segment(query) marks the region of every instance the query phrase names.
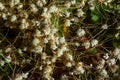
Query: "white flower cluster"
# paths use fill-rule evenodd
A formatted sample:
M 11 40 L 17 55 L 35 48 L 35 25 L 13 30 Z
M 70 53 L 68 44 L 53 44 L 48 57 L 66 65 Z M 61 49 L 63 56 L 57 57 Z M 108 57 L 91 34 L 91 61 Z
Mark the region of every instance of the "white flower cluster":
M 11 64 L 12 59 L 10 53 L 8 56 L 4 56 L 2 53 L 4 52 L 1 50 L 0 51 L 0 55 L 3 55 L 1 56 L 5 59 L 4 60 L 0 59 L 0 64 L 1 66 L 5 66 L 5 63 L 9 64 L 10 62 Z M 11 51 L 11 48 L 7 48 L 5 51 L 6 53 L 7 51 L 7 53 Z
M 104 78 L 108 78 L 109 77 L 108 72 L 104 69 L 103 68 L 100 72 L 101 76 Z
M 13 15 L 11 18 L 11 22 L 17 21 L 15 20 L 17 19 L 16 15 Z
M 109 60 L 108 61 L 108 65 L 111 66 L 115 65 L 116 64 L 116 60 L 114 58 Z
M 91 42 L 87 41 L 85 42 L 84 42 L 83 46 L 85 46 L 85 50 L 86 49 L 90 48 L 90 43 Z
M 65 26 L 69 27 L 71 24 L 71 22 L 68 18 L 65 22 Z
M 42 72 L 43 76 L 42 79 L 44 78 L 47 80 L 54 80 L 53 75 L 56 68 L 57 67 L 59 67 L 59 62 L 63 64 L 60 64 L 60 68 L 65 67 L 63 68 L 69 70 L 73 70 L 69 72 L 71 76 L 72 75 L 77 75 L 84 74 L 87 69 L 86 65 L 85 63 L 85 66 L 83 62 L 77 62 L 75 58 L 78 57 L 77 53 L 80 50 L 76 51 L 79 47 L 81 52 L 84 46 L 85 50 L 86 48 L 85 52 L 87 51 L 89 52 L 90 47 L 95 47 L 99 44 L 99 40 L 95 39 L 94 40 L 91 36 L 87 38 L 89 31 L 89 29 L 79 28 L 76 24 L 76 22 L 82 21 L 85 17 L 84 6 L 88 3 L 90 10 L 94 10 L 95 9 L 95 5 L 93 4 L 97 1 L 93 0 L 80 0 L 82 1 L 72 0 L 68 1 L 63 0 L 59 0 L 61 3 L 58 5 L 57 1 L 53 2 L 52 2 L 48 0 L 34 0 L 28 1 L 28 3 L 26 6 L 26 0 L 10 0 L 10 4 L 6 5 L 5 4 L 5 3 L 0 2 L 0 16 L 5 23 L 4 26 L 8 28 L 15 29 L 19 29 L 21 32 L 20 36 L 24 34 L 27 35 L 27 40 L 25 37 L 24 41 L 28 40 L 29 38 L 29 42 L 27 42 L 23 45 L 29 44 L 30 41 L 30 46 L 20 46 L 20 49 L 19 47 L 17 51 L 21 56 L 25 52 L 28 59 L 30 52 L 30 59 L 26 60 L 21 61 L 23 62 L 19 65 L 19 61 L 17 62 L 19 59 L 18 56 L 14 55 L 14 50 L 10 48 L 5 48 L 4 54 L 5 53 L 4 60 L 0 59 L 0 64 L 3 68 L 6 63 L 13 63 L 11 62 L 15 60 L 16 64 L 21 67 L 22 69 L 24 65 L 22 63 L 25 63 L 25 61 L 30 63 L 32 59 L 33 60 L 35 60 L 32 62 L 36 62 L 34 66 L 35 66 L 35 69 L 39 69 L 40 71 L 40 75 Z M 119 68 L 116 64 L 118 58 L 120 61 L 120 49 L 116 48 L 113 53 L 115 58 L 111 58 L 110 54 L 106 53 L 100 60 L 95 68 L 96 69 L 100 71 L 100 75 L 104 77 L 105 78 L 109 77 L 108 76 L 107 70 L 105 69 L 105 65 L 108 65 L 113 73 L 114 72 Z M 20 73 L 22 74 L 17 74 L 14 80 L 23 80 L 28 78 L 29 73 Z M 78 31 L 74 32 L 77 36 L 76 36 L 72 38 L 71 36 L 72 32 L 71 29 L 72 25 L 73 27 L 75 26 L 77 30 Z M 65 30 L 66 32 L 65 28 L 71 31 L 70 35 L 71 39 L 68 38 L 70 37 L 66 37 Z M 61 79 L 69 79 L 67 74 L 62 73 L 64 74 L 59 73 L 61 74 Z M 108 29 L 108 24 L 104 24 L 100 27 L 103 29 Z M 73 49 L 71 44 L 73 44 L 78 47 L 74 49 Z M 92 62 L 89 66 L 93 69 L 94 65 Z M 19 35 L 15 38 L 19 43 Z M 19 46 L 16 41 L 15 45 L 15 49 L 16 51 L 16 46 Z M 111 2 L 111 0 L 106 0 L 107 4 Z M 119 33 L 115 35 L 117 39 L 119 37 Z M 77 12 L 74 17 L 74 10 Z M 62 33 L 59 36 L 58 32 Z M 0 52 L 0 55 L 3 55 L 2 52 Z M 72 41 L 74 41 L 77 43 L 72 43 Z M 100 50 L 97 49 L 98 53 Z M 8 53 L 12 53 L 10 54 L 8 56 Z M 80 57 L 82 56 L 80 52 Z M 15 56 L 15 57 L 12 58 L 12 56 Z M 70 43 L 69 45 L 69 41 L 70 39 Z M 81 45 L 83 46 L 81 49 Z M 14 44 L 11 45 L 14 46 Z
M 105 60 L 103 59 L 101 60 L 100 60 L 98 65 L 97 68 L 98 69 L 103 69 L 105 65 Z
M 44 74 L 43 72 L 45 78 L 48 80 L 52 80 L 51 73 L 52 75 L 52 70 L 53 70 L 51 66 L 47 66 L 44 70 Z
M 101 28 L 104 29 L 108 29 L 108 25 L 107 24 L 103 24 Z
M 84 36 L 86 32 L 85 31 L 84 29 L 78 29 L 77 31 L 77 35 L 80 37 Z
M 114 54 L 117 58 L 118 59 L 120 60 L 120 49 L 118 48 L 117 47 L 114 51 Z
M 5 53 L 7 53 L 11 51 L 13 49 L 9 47 L 5 50 Z
M 85 70 L 83 67 L 83 63 L 82 62 L 78 62 L 76 65 L 74 72 L 76 74 L 82 74 L 86 71 Z
M 91 46 L 93 47 L 97 45 L 98 44 L 98 40 L 94 39 L 91 41 Z
M 109 54 L 107 53 L 102 57 L 107 60 L 109 58 Z
M 57 13 L 59 10 L 59 8 L 54 5 L 52 5 L 48 8 L 49 7 L 44 7 L 43 10 L 42 15 L 40 16 L 44 17 L 44 21 L 43 19 L 41 23 L 44 23 L 44 25 L 40 31 L 40 29 L 36 29 L 35 34 L 34 32 L 34 37 L 32 43 L 33 47 L 32 52 L 36 53 L 40 53 L 42 61 L 40 62 L 44 65 L 41 66 L 40 67 L 40 68 L 38 69 L 43 70 L 44 78 L 49 79 L 47 80 L 52 79 L 53 79 L 51 75 L 52 75 L 53 68 L 52 64 L 56 62 L 58 58 L 59 59 L 62 59 L 63 56 L 65 56 L 65 61 L 62 62 L 64 63 L 66 67 L 71 67 L 75 64 L 73 64 L 74 61 L 72 55 L 71 55 L 67 52 L 69 52 L 69 50 L 67 46 L 66 40 L 63 34 L 62 38 L 61 36 L 60 38 L 57 34 L 58 30 L 56 26 L 55 28 L 55 24 L 52 24 L 51 20 L 51 16 L 55 13 Z M 50 51 L 51 49 L 52 53 L 45 52 L 44 49 L 48 48 L 45 46 L 49 46 L 46 44 L 49 44 L 50 48 Z M 66 26 L 70 26 L 71 24 L 70 20 L 68 20 L 70 19 L 66 20 Z M 47 54 L 51 54 L 54 56 L 49 55 Z M 42 66 L 43 66 L 46 65 L 44 68 Z
M 3 4 L 3 3 L 0 2 L 0 10 L 3 10 L 5 8 Z
M 90 7 L 89 6 L 90 10 L 94 10 L 95 9 L 95 5 L 94 4 L 95 0 L 89 0 L 88 3 Z
M 10 5 L 12 7 L 13 7 L 21 2 L 19 1 L 21 0 L 11 0 Z
M 30 73 L 23 73 L 21 74 L 17 74 L 14 80 L 20 80 L 27 79 L 29 74 Z
M 92 40 L 90 41 L 92 42 L 88 41 L 88 40 L 83 43 L 83 45 L 85 48 L 86 49 L 90 49 L 88 48 L 93 47 L 97 45 L 98 44 L 98 40 L 94 39 Z
M 35 4 L 31 4 L 30 6 L 31 6 L 33 12 L 35 13 L 39 10 L 38 9 Z
M 84 14 L 83 10 L 82 9 L 78 9 L 77 11 L 77 15 L 78 17 L 82 17 Z

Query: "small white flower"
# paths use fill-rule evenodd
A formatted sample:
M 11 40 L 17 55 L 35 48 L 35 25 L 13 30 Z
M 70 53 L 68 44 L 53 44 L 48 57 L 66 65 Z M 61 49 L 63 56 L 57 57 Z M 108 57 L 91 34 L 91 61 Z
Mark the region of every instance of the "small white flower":
M 103 59 L 102 59 L 97 67 L 97 69 L 102 69 L 103 68 L 105 64 L 105 60 Z
M 10 63 L 12 59 L 10 55 L 9 54 L 6 58 L 6 60 L 9 64 Z
M 108 29 L 108 25 L 107 24 L 103 24 L 101 28 L 104 29 Z
M 72 66 L 71 62 L 67 62 L 66 65 L 68 67 L 72 67 Z
M 82 45 L 86 47 L 84 48 L 86 49 L 90 48 L 90 43 L 91 42 L 87 41 Z
M 42 13 L 41 17 L 42 16 L 45 17 L 44 23 L 46 23 L 47 24 L 51 17 L 51 14 L 47 12 L 48 13 Z
M 58 48 L 57 55 L 59 57 L 63 55 L 63 50 L 59 49 Z
M 23 80 L 23 78 L 26 79 L 28 77 L 29 73 L 24 73 L 20 74 L 17 74 L 16 78 L 14 79 L 17 80 Z
M 12 49 L 11 48 L 7 48 L 5 51 L 5 53 L 7 53 L 11 51 Z
M 81 74 L 83 74 L 85 71 L 83 67 L 79 66 L 77 69 L 77 71 Z
M 14 80 L 23 80 L 23 78 L 19 73 Z
M 27 78 L 28 78 L 29 73 L 22 73 L 22 77 L 26 79 Z
M 114 55 L 117 56 L 120 54 L 120 49 L 118 48 L 117 47 L 114 51 Z
M 3 4 L 3 3 L 0 2 L 0 10 L 3 10 L 5 8 Z
M 77 11 L 77 15 L 78 17 L 82 17 L 84 14 L 83 10 L 82 9 L 78 9 Z
M 97 45 L 98 44 L 98 40 L 94 39 L 91 41 L 91 43 L 92 47 Z
M 51 64 L 51 61 L 47 61 L 47 63 L 46 61 L 47 65 Z
M 109 57 L 108 53 L 106 53 L 103 57 L 104 59 L 108 59 Z
M 94 4 L 93 6 L 90 6 L 90 10 L 92 10 L 92 12 L 95 8 Z
M 44 30 L 45 35 L 49 35 L 51 30 L 50 31 L 50 27 L 45 27 Z
M 70 12 L 66 11 L 66 14 L 65 12 L 66 17 L 70 17 Z
M 49 80 L 53 80 L 50 78 L 52 78 L 50 74 L 51 74 L 53 69 L 52 68 L 51 66 L 47 66 L 44 70 L 43 74 L 46 79 Z
M 37 29 L 36 30 L 36 36 L 39 37 L 41 36 L 41 31 Z
M 118 48 L 117 47 L 114 51 L 114 55 L 120 60 L 120 49 Z
M 43 8 L 43 13 L 46 13 L 48 10 L 48 8 L 46 7 Z
M 118 25 L 116 29 L 119 30 L 120 29 L 120 25 Z
M 83 29 L 78 29 L 77 31 L 77 35 L 80 37 L 84 36 L 85 34 L 85 30 Z
M 68 80 L 68 76 L 66 76 L 65 74 L 61 76 L 61 80 Z
M 36 21 L 36 26 L 40 27 L 40 21 Z
M 47 4 L 46 0 L 42 0 L 43 4 Z
M 68 8 L 71 6 L 71 2 L 68 2 L 64 5 Z
M 41 0 L 39 0 L 35 3 L 38 5 L 36 6 L 43 7 L 43 2 L 42 4 Z
M 103 68 L 101 72 L 100 70 L 100 73 L 103 77 L 107 78 L 109 76 L 106 70 L 104 69 Z
M 51 66 L 47 66 L 45 69 L 44 73 L 51 73 L 52 71 L 52 67 Z
M 20 27 L 20 29 L 27 29 L 29 25 L 29 23 L 25 20 L 27 19 L 22 19 Z
M 61 44 L 65 43 L 65 37 L 60 37 L 60 42 Z
M 53 6 L 50 6 L 49 11 L 51 13 L 58 11 L 58 9 L 55 5 L 51 5 Z
M 75 74 L 83 74 L 85 71 L 83 67 L 83 65 L 80 61 L 76 66 L 75 70 Z
M 21 49 L 18 49 L 18 53 L 21 54 L 23 53 Z
M 51 30 L 52 35 L 53 34 L 57 34 L 55 33 L 59 30 L 57 28 L 53 27 Z
M 42 53 L 41 55 L 41 59 L 45 60 L 47 57 L 46 53 Z
M 72 0 L 71 3 L 73 5 L 77 4 L 76 3 L 76 0 Z
M 56 62 L 57 58 L 57 56 L 52 57 L 52 61 L 51 59 L 52 62 Z
M 71 54 L 67 54 L 66 57 L 69 59 L 67 60 L 73 61 L 73 56 Z
M 43 50 L 41 46 L 36 46 L 35 48 L 35 52 L 38 53 L 42 52 L 42 50 Z
M 17 20 L 16 14 L 15 16 L 14 14 L 11 18 L 11 22 L 13 22 Z
M 71 22 L 68 18 L 65 22 L 65 26 L 69 27 L 71 24 Z
M 93 64 L 90 64 L 90 67 L 93 67 Z
M 107 0 L 108 3 L 112 2 L 114 0 Z
M 46 38 L 44 38 L 44 43 L 48 43 L 48 39 Z
M 56 45 L 59 45 L 60 44 L 59 39 L 59 37 L 56 37 L 55 39 Z
M 24 46 L 23 51 L 27 51 L 27 47 L 25 47 Z
M 4 66 L 5 62 L 2 60 L 0 60 L 0 65 L 3 66 Z
M 12 7 L 13 7 L 21 2 L 19 1 L 21 0 L 11 0 L 10 5 Z
M 119 33 L 116 33 L 115 35 L 116 39 L 117 37 L 118 39 L 120 34 Z
M 35 13 L 38 12 L 38 9 L 35 4 L 31 4 L 30 6 L 32 7 L 32 11 Z
M 68 48 L 66 46 L 62 46 L 61 49 L 63 51 L 68 51 Z
M 3 12 L 2 17 L 4 20 L 7 20 L 7 16 L 5 12 L 4 14 Z
M 120 53 L 117 57 L 120 61 Z
M 39 68 L 41 71 L 43 69 L 41 65 Z
M 108 61 L 108 65 L 111 66 L 116 64 L 116 60 L 115 59 L 111 59 Z
M 17 8 L 18 9 L 19 9 L 23 8 L 23 4 L 19 4 Z
M 37 46 L 40 42 L 41 41 L 37 38 L 34 38 L 32 42 L 34 46 Z
M 57 47 L 56 44 L 51 44 L 51 49 L 55 50 L 59 47 Z
M 81 45 L 77 42 L 75 42 L 75 46 L 79 47 Z

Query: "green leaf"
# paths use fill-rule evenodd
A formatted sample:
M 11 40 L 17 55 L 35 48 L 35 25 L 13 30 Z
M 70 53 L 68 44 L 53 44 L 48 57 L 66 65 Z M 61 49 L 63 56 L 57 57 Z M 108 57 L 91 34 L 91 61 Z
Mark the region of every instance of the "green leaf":
M 98 22 L 100 17 L 97 15 L 92 15 L 91 19 L 93 20 L 91 21 Z
M 61 37 L 63 36 L 61 31 L 58 31 L 58 36 Z
M 118 46 L 117 42 L 113 42 L 113 46 L 116 47 Z
M 95 48 L 94 48 L 91 50 L 92 54 L 96 54 L 97 53 L 97 49 Z
M 117 5 L 116 10 L 120 10 L 120 5 Z

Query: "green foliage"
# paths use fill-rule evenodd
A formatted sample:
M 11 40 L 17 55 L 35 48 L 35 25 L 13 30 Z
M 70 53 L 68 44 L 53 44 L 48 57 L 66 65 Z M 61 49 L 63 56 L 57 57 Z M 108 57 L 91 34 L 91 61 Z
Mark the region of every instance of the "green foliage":
M 91 11 L 91 20 L 95 23 L 99 23 L 101 15 L 99 11 L 99 8 L 101 7 L 97 6 L 96 6 L 94 10 Z
M 97 23 L 99 21 L 100 17 L 97 15 L 93 14 L 91 15 L 92 17 L 91 18 L 93 22 Z
M 96 54 L 97 53 L 97 49 L 96 48 L 92 48 L 90 51 L 91 54 Z

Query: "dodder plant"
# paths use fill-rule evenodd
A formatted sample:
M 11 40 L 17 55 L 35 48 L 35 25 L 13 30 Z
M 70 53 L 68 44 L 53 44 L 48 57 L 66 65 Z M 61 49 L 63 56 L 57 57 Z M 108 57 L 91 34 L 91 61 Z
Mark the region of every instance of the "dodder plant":
M 120 40 L 119 36 L 120 22 L 119 24 L 120 18 L 120 8 L 118 0 L 1 0 L 0 3 L 0 79 L 3 80 L 9 80 L 7 79 L 14 80 L 79 80 L 77 79 L 84 80 L 120 80 L 119 74 L 120 74 L 119 68 L 120 70 Z

